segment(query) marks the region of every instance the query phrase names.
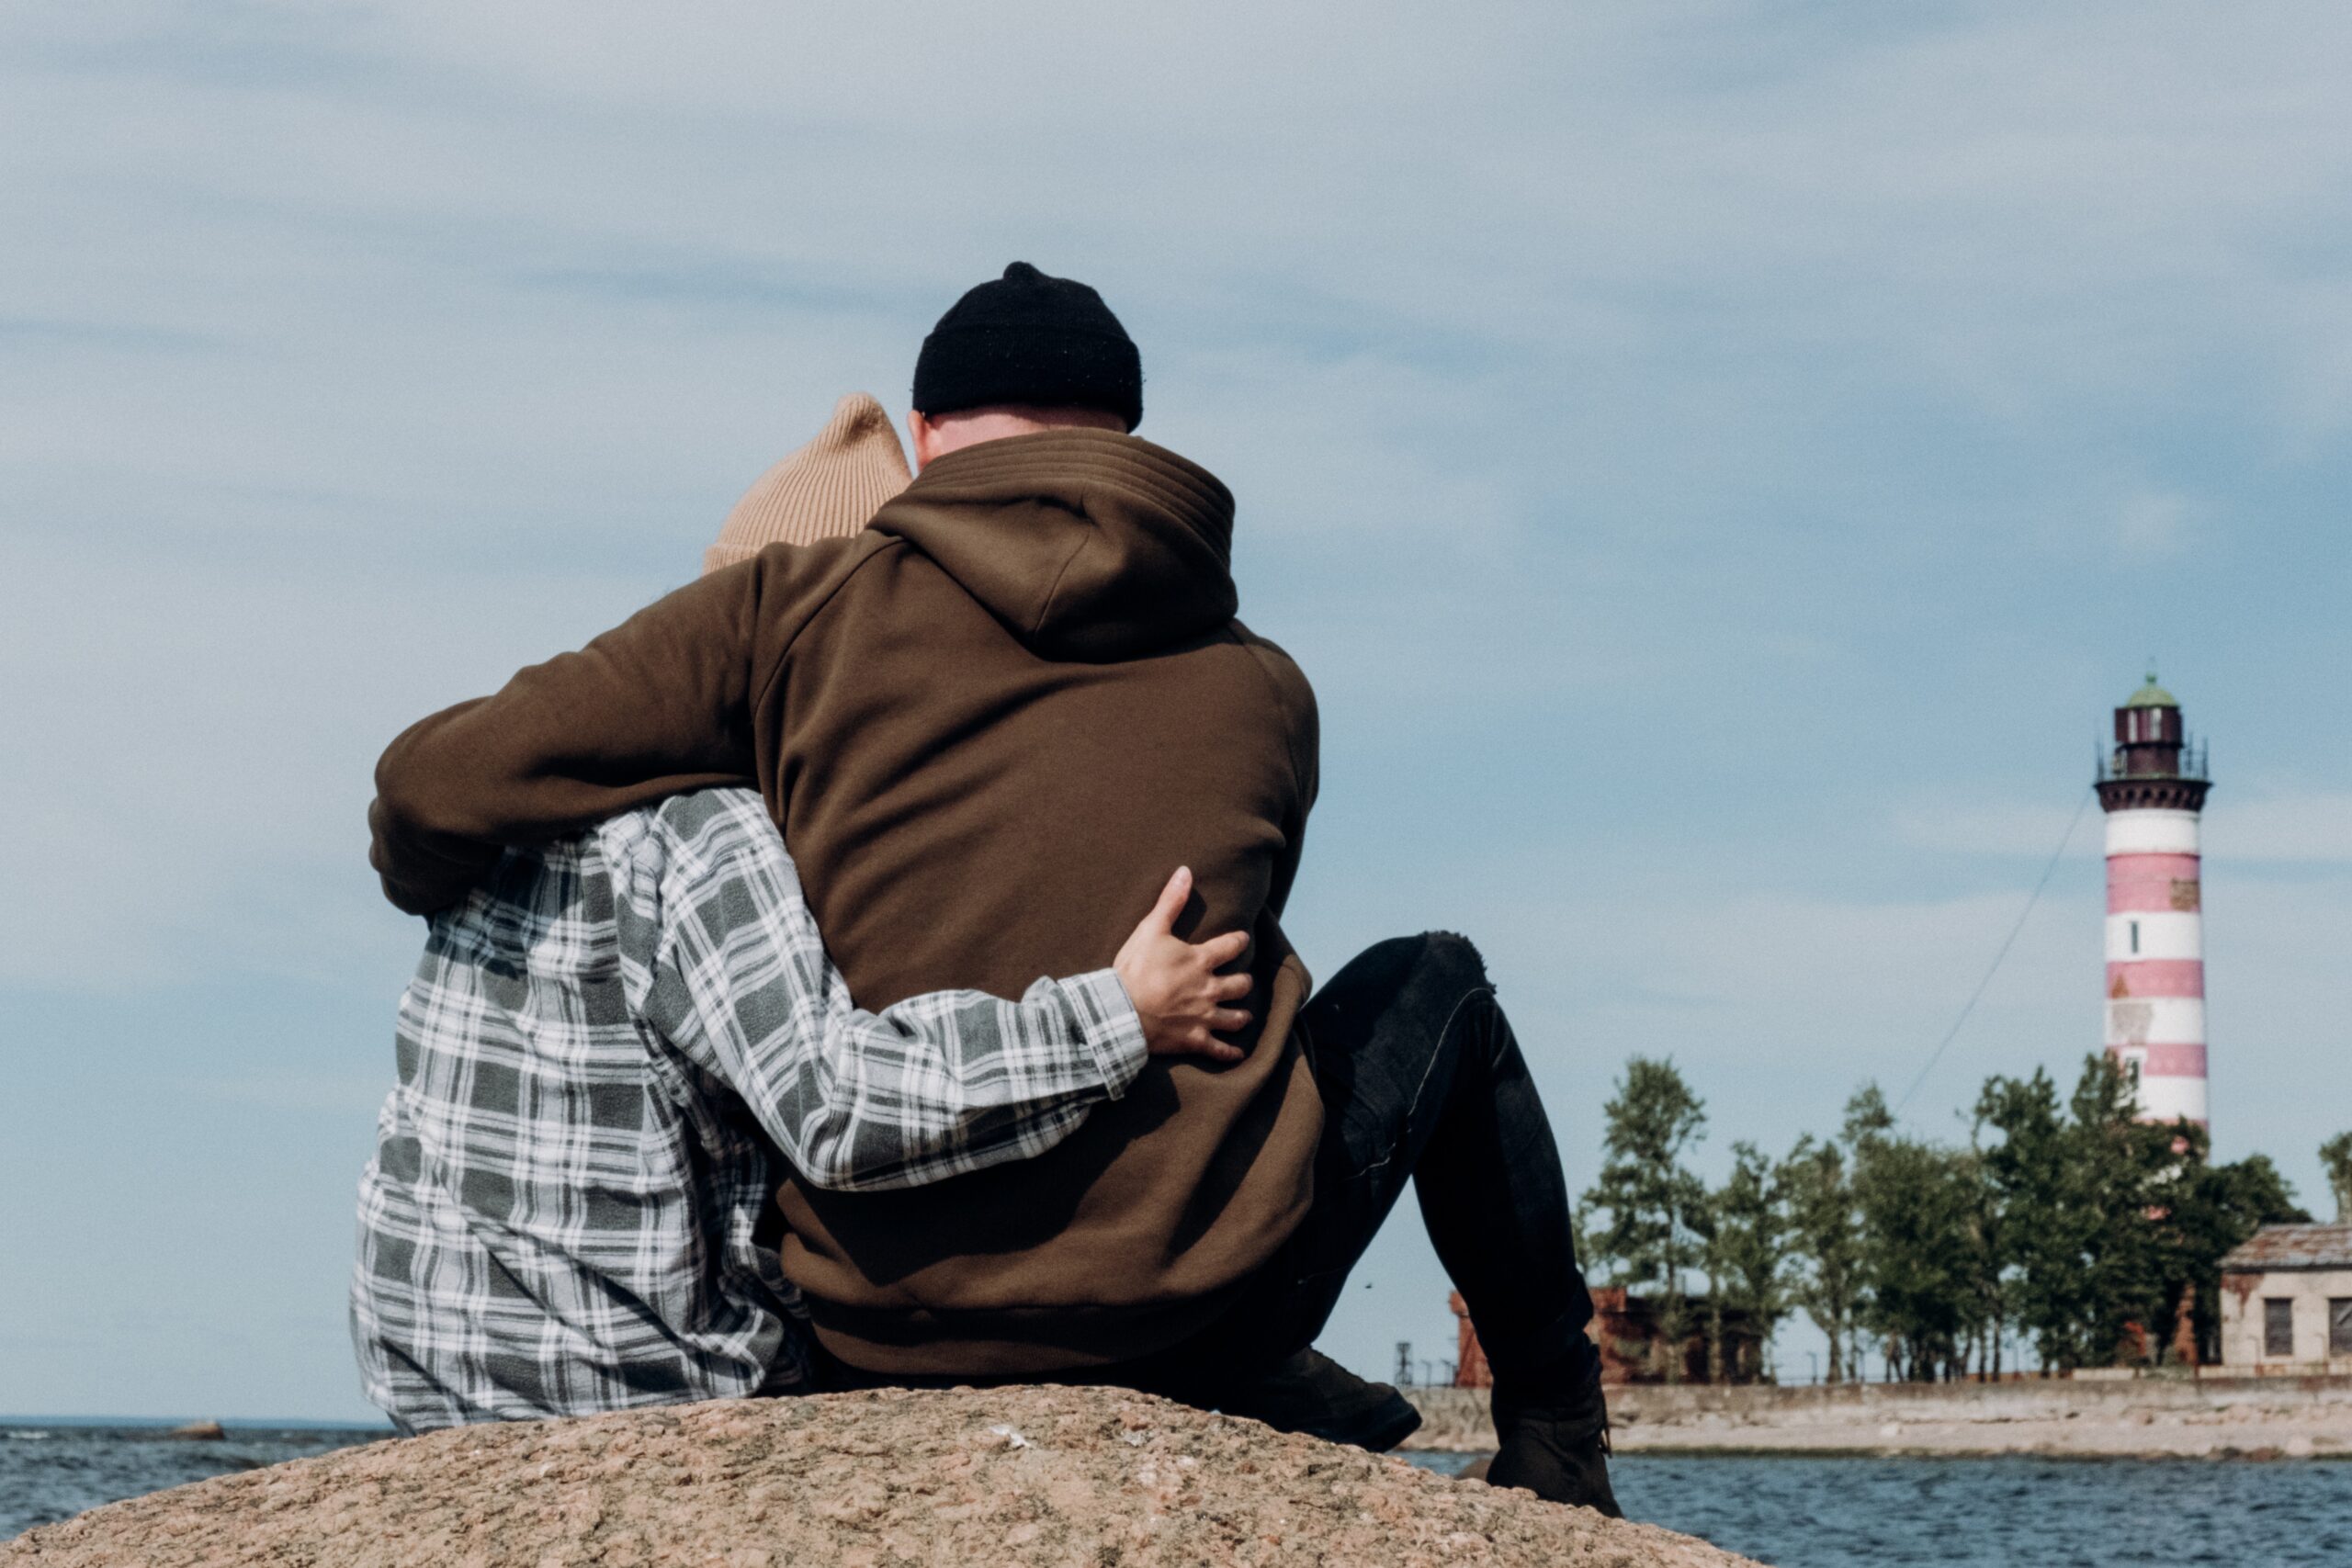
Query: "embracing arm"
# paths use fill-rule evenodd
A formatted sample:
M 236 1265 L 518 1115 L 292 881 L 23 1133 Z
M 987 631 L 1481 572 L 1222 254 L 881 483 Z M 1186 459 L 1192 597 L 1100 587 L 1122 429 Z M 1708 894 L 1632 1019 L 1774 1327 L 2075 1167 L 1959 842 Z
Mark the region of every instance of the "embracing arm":
M 1095 1103 L 1124 1094 L 1149 1054 L 1193 1054 L 1226 1060 L 1239 1054 L 1209 1034 L 1247 1023 L 1227 1003 L 1247 989 L 1247 977 L 1216 975 L 1243 947 L 1238 934 L 1192 947 L 1169 933 L 1190 884 L 1179 877 L 1121 953 L 1118 969 L 1034 983 L 1017 1002 L 967 990 L 931 992 L 874 1014 L 857 1008 L 826 952 L 784 845 L 754 800 L 734 792 L 707 792 L 609 823 L 600 835 L 613 864 L 625 977 L 641 1018 L 679 1050 L 734 1089 L 803 1179 L 818 1187 L 861 1190 L 909 1187 L 1046 1152 L 1081 1124 Z
M 525 670 L 495 695 L 461 704 L 418 722 L 396 739 L 379 762 L 370 813 L 371 861 L 391 902 L 408 913 L 429 913 L 457 900 L 488 871 L 504 846 L 542 841 L 665 795 L 713 784 L 757 782 L 752 709 L 788 641 L 840 579 L 845 552 L 823 547 L 774 552 L 681 588 L 575 652 Z

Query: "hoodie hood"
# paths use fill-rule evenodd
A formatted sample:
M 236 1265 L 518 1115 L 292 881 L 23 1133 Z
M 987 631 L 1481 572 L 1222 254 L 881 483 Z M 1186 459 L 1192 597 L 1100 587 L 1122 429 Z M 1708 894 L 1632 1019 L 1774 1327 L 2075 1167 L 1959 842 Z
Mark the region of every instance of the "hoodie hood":
M 1130 435 L 1098 430 L 1058 430 L 978 444 L 936 458 L 873 518 L 871 530 L 903 539 L 933 562 L 1035 652 L 1045 658 L 1100 662 L 1144 656 L 1213 630 L 1235 617 L 1238 598 L 1229 571 L 1233 496 L 1212 474 L 1171 452 Z

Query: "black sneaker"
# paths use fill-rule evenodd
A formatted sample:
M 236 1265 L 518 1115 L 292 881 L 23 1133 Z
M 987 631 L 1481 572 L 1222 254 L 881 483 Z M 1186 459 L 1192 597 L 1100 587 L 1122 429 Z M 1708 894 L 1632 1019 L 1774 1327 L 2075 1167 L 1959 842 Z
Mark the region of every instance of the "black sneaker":
M 1596 1380 L 1567 1406 L 1522 1407 L 1499 1385 L 1491 1403 L 1499 1446 L 1483 1478 L 1496 1486 L 1527 1488 L 1544 1500 L 1588 1507 L 1613 1519 L 1624 1517 L 1609 1479 L 1607 1461 L 1610 1450 L 1605 1398 Z
M 1219 1408 L 1230 1415 L 1259 1420 L 1279 1430 L 1300 1433 L 1378 1452 L 1390 1450 L 1421 1425 L 1421 1415 L 1391 1385 L 1366 1382 L 1311 1348 L 1285 1359 L 1261 1377 L 1219 1401 Z

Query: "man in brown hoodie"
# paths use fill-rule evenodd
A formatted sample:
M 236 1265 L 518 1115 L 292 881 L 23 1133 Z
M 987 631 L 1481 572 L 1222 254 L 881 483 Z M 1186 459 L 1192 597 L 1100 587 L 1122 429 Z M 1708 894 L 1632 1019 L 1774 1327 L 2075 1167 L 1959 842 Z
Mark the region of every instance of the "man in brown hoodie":
M 1296 665 L 1235 619 L 1230 493 L 1204 468 L 1130 434 L 1142 412 L 1136 350 L 1094 290 L 1017 263 L 951 308 L 923 345 L 910 420 L 920 475 L 854 539 L 770 550 L 673 594 L 589 645 L 409 729 L 379 764 L 373 861 L 396 905 L 422 913 L 462 894 L 507 844 L 538 840 L 686 789 L 754 782 L 798 863 L 827 943 L 863 1007 L 953 985 L 1012 994 L 1036 976 L 1098 967 L 1174 863 L 1195 873 L 1191 930 L 1252 932 L 1243 1059 L 1227 1065 L 1155 1060 L 1129 1091 L 1045 1156 L 906 1192 L 841 1193 L 786 1181 L 784 1271 L 805 1295 L 820 1345 L 854 1375 L 891 1380 L 1111 1377 L 1210 1402 L 1311 1342 L 1352 1264 L 1414 1171 L 1425 1216 L 1497 1370 L 1500 1481 L 1612 1508 L 1601 1458 L 1603 1418 L 1558 1158 L 1519 1052 L 1470 944 L 1443 935 L 1381 944 L 1317 996 L 1279 927 L 1317 787 L 1316 706 Z

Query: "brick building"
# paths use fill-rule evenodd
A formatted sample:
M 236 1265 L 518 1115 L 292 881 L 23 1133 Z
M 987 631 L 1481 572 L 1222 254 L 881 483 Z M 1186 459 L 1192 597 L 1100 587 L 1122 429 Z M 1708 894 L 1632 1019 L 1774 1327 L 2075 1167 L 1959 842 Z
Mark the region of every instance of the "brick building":
M 1603 1382 L 1611 1384 L 1665 1382 L 1673 1352 L 1660 1324 L 1659 1303 L 1618 1287 L 1597 1287 L 1591 1291 L 1596 1314 L 1587 1331 L 1600 1351 Z M 1743 1311 L 1727 1308 L 1723 1318 L 1723 1353 L 1727 1382 L 1749 1384 L 1762 1380 L 1762 1343 L 1751 1318 Z M 1680 1345 L 1679 1382 L 1709 1382 L 1708 1306 L 1704 1297 L 1685 1298 L 1690 1328 Z M 1455 1386 L 1480 1388 L 1491 1386 L 1491 1372 L 1461 1295 L 1455 1292 L 1449 1300 L 1459 1324 Z
M 2253 1373 L 2352 1373 L 2352 1224 L 2267 1225 L 2221 1262 L 2222 1365 Z

